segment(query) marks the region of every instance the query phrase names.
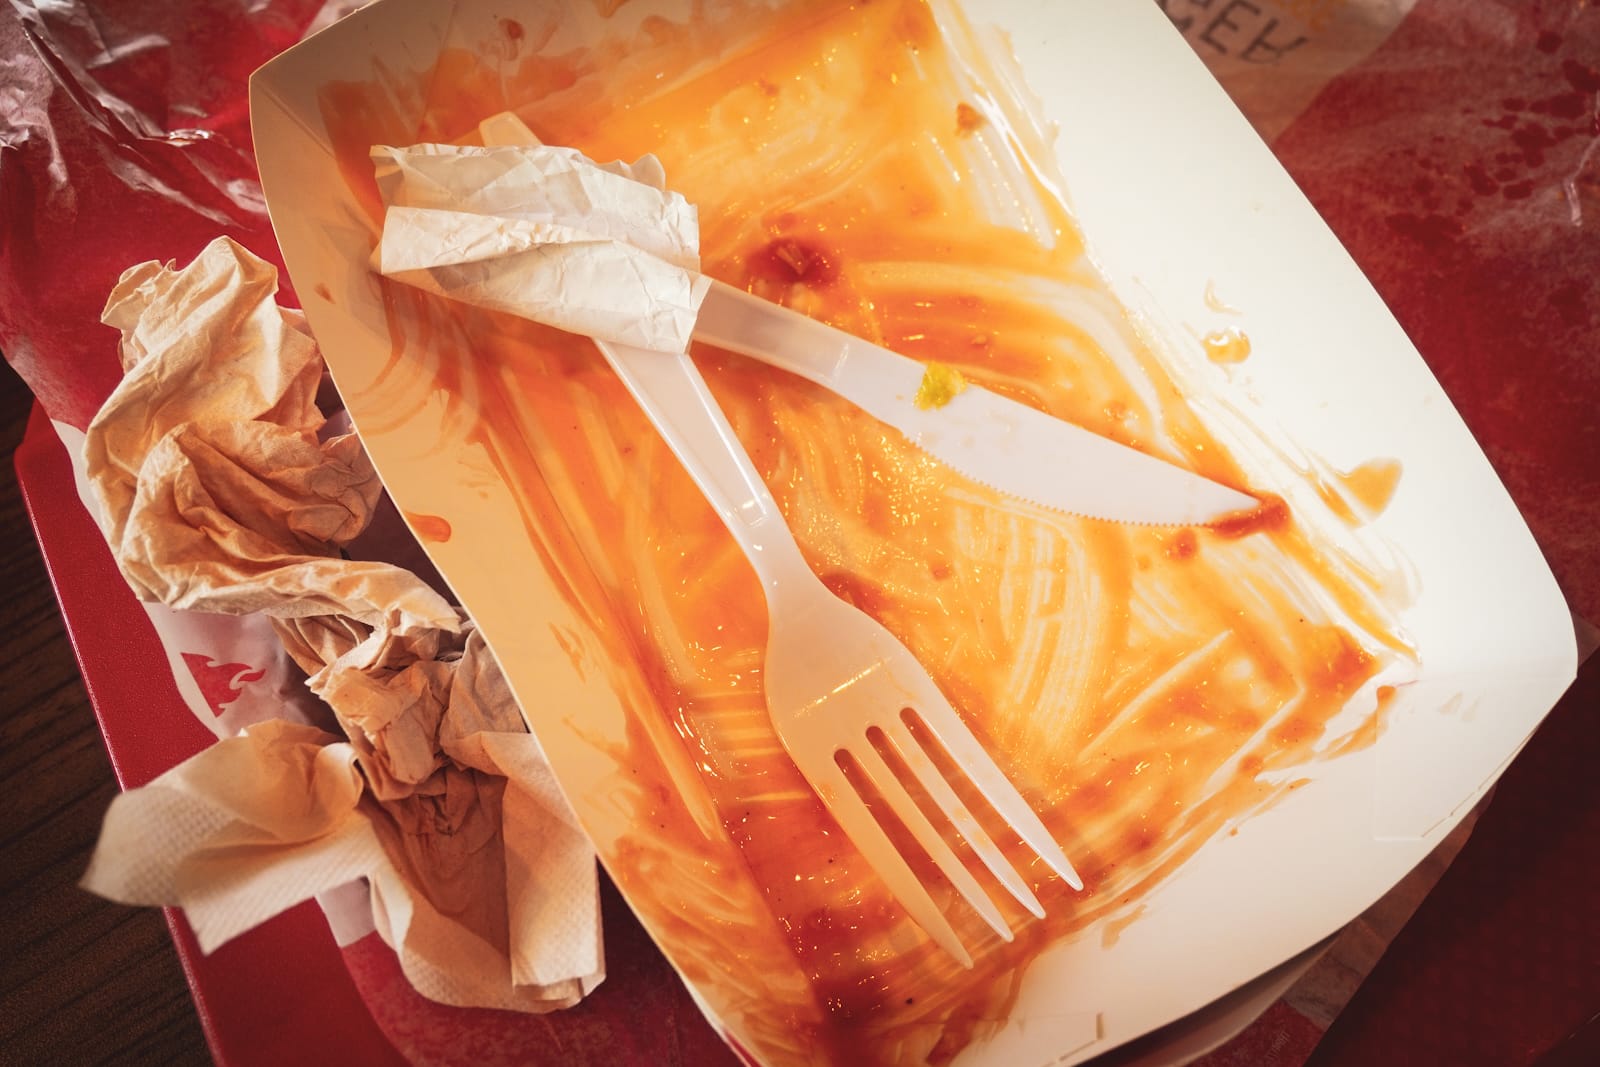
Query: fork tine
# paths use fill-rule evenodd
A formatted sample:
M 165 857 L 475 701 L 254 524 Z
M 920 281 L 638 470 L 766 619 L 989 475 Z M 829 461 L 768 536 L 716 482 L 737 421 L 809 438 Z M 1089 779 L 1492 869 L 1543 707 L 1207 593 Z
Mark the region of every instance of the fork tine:
M 961 896 L 975 909 L 1001 938 L 1008 942 L 1013 939 L 1012 931 L 998 909 L 899 781 L 879 754 L 869 745 L 860 750 L 848 749 L 862 770 L 894 812 Z
M 920 880 L 879 825 L 853 786 L 831 759 L 825 769 L 817 768 L 818 773 L 801 768 L 829 812 L 916 923 L 938 944 L 968 970 L 974 963 L 954 930 Z
M 963 803 L 903 722 L 897 720 L 882 732 L 938 807 L 968 842 L 990 871 L 1012 896 L 1037 918 L 1044 918 L 1044 908 L 1011 863 L 1002 854 L 982 826 Z
M 915 711 L 930 731 L 942 744 L 987 800 L 1033 850 L 1075 890 L 1083 889 L 1082 880 L 1046 827 L 949 704 L 935 689 Z

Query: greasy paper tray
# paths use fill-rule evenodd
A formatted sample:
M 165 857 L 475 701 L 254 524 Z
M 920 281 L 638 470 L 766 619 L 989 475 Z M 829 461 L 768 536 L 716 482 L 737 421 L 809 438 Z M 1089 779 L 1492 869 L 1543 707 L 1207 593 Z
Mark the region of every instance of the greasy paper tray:
M 1375 525 L 1414 566 L 1421 593 L 1403 621 L 1422 654 L 1421 678 L 1395 698 L 1375 747 L 1306 769 L 1309 784 L 1238 830 L 1209 844 L 1146 900 L 1147 912 L 1108 946 L 1094 929 L 1046 954 L 1029 971 L 1007 1027 L 993 1041 L 967 1049 L 960 1064 L 1078 1062 L 1192 1011 L 1319 941 L 1376 899 L 1429 851 L 1488 788 L 1574 674 L 1573 636 L 1562 599 L 1522 521 L 1443 393 L 1366 280 L 1155 6 L 1074 0 L 1042 8 L 1021 2 L 974 5 L 972 17 L 1012 28 L 1010 41 L 1044 114 L 1055 123 L 1068 196 L 1095 253 L 1127 301 L 1169 334 L 1206 320 L 1205 293 L 1222 293 L 1257 350 L 1247 387 L 1262 414 L 1337 468 L 1382 455 L 1403 463 L 1406 487 Z M 446 517 L 457 534 L 429 551 L 489 639 L 602 858 L 609 862 L 631 829 L 609 796 L 627 780 L 618 753 L 626 698 L 603 679 L 603 643 L 563 595 L 566 579 L 524 531 L 511 490 L 471 447 L 440 447 L 442 409 L 427 404 L 399 421 L 377 405 L 375 386 L 393 348 L 382 305 L 367 270 L 368 236 L 330 150 L 317 95 L 330 80 L 407 78 L 427 69 L 446 40 L 492 40 L 503 9 L 485 4 L 384 0 L 266 66 L 252 82 L 252 113 L 262 180 L 285 258 L 345 399 L 389 489 L 404 511 Z M 598 24 L 594 4 L 564 6 L 550 48 L 570 47 Z M 738 1016 L 716 988 L 696 989 L 713 1019 Z M 647 925 L 663 905 L 695 906 L 686 901 L 633 901 Z M 685 817 L 702 817 L 693 795 L 680 799 Z

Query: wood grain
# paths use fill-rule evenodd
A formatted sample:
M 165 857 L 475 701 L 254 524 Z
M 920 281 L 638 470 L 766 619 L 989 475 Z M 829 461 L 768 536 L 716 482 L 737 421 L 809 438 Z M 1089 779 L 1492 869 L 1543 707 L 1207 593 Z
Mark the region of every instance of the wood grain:
M 20 494 L 11 458 L 26 425 L 33 398 L 8 365 L 0 364 L 0 520 L 0 780 L 8 785 L 0 821 L 0 1064 L 204 1064 L 211 1058 L 161 911 L 130 908 L 103 901 L 77 888 L 116 784 Z

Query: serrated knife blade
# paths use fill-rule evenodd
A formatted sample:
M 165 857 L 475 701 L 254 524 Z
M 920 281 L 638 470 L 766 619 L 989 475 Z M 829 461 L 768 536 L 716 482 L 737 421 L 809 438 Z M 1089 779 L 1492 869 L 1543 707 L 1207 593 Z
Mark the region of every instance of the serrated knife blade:
M 694 339 L 782 368 L 830 389 L 897 430 L 921 448 L 968 477 L 1001 492 L 1058 511 L 1116 522 L 1157 525 L 1203 525 L 1258 505 L 1256 498 L 980 387 L 969 386 L 940 408 L 920 409 L 914 401 L 927 369 L 926 365 L 714 280 L 704 296 L 694 328 Z

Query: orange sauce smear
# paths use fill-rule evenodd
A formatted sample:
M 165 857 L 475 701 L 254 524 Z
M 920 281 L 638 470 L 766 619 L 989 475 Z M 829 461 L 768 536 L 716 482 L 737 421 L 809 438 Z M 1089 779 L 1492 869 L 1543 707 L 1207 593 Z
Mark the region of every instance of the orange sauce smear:
M 1346 472 L 1335 472 L 1330 479 L 1318 481 L 1316 487 L 1320 498 L 1338 516 L 1350 525 L 1361 525 L 1385 510 L 1397 490 L 1402 473 L 1402 465 L 1395 459 L 1374 459 L 1360 464 Z
M 444 517 L 432 514 L 407 512 L 406 519 L 419 540 L 425 543 L 447 543 L 453 535 L 452 525 Z
M 403 423 L 408 411 L 382 405 L 387 390 L 419 374 L 451 399 L 465 436 L 486 446 L 523 504 L 525 526 L 639 690 L 624 754 L 639 781 L 638 836 L 602 857 L 629 896 L 648 898 L 662 872 L 639 859 L 650 836 L 693 843 L 695 828 L 663 814 L 673 759 L 693 764 L 743 865 L 716 869 L 756 892 L 771 916 L 771 937 L 724 945 L 673 906 L 650 909 L 653 931 L 678 956 L 805 973 L 807 997 L 774 1006 L 754 1041 L 773 1058 L 867 1062 L 891 1056 L 947 1061 L 1008 1011 L 1027 965 L 1047 946 L 1097 923 L 1132 921 L 1138 901 L 1204 844 L 1295 788 L 1284 771 L 1373 741 L 1375 719 L 1334 736 L 1328 725 L 1406 642 L 1378 625 L 1373 591 L 1339 580 L 1279 497 L 1210 529 L 1160 530 L 1069 518 L 1005 500 L 955 474 L 837 396 L 748 360 L 696 348 L 698 362 L 819 575 L 908 644 L 1072 857 L 1088 888 L 1072 893 L 974 799 L 974 808 L 1045 904 L 1044 921 L 1003 900 L 1017 938 L 1002 943 L 929 867 L 926 876 L 977 963 L 965 972 L 913 926 L 811 792 L 771 731 L 761 690 L 766 604 L 745 559 L 653 430 L 586 342 L 538 326 L 440 304 L 385 284 L 396 347 L 389 373 L 351 406 L 362 426 Z M 533 51 L 544 30 L 519 26 L 511 60 L 452 49 L 425 76 L 331 86 L 322 101 L 347 180 L 376 219 L 368 144 L 470 139 L 477 120 L 513 108 L 545 142 L 575 146 L 599 161 L 657 153 L 673 187 L 699 206 L 705 272 L 1134 446 L 1179 455 L 1198 472 L 1240 486 L 1244 478 L 1116 308 L 1112 327 L 1124 350 L 1109 352 L 1067 307 L 1116 307 L 1086 256 L 1075 225 L 1006 128 L 973 107 L 945 37 L 920 1 L 740 8 L 713 27 L 649 19 L 629 33 L 568 55 Z M 989 217 L 978 190 L 986 153 L 1008 154 L 1048 225 L 1028 230 Z M 411 83 L 430 86 L 422 126 L 402 124 L 394 104 Z M 690 978 L 715 984 L 717 968 L 694 966 Z M 955 844 L 976 875 L 988 879 L 962 842 Z

